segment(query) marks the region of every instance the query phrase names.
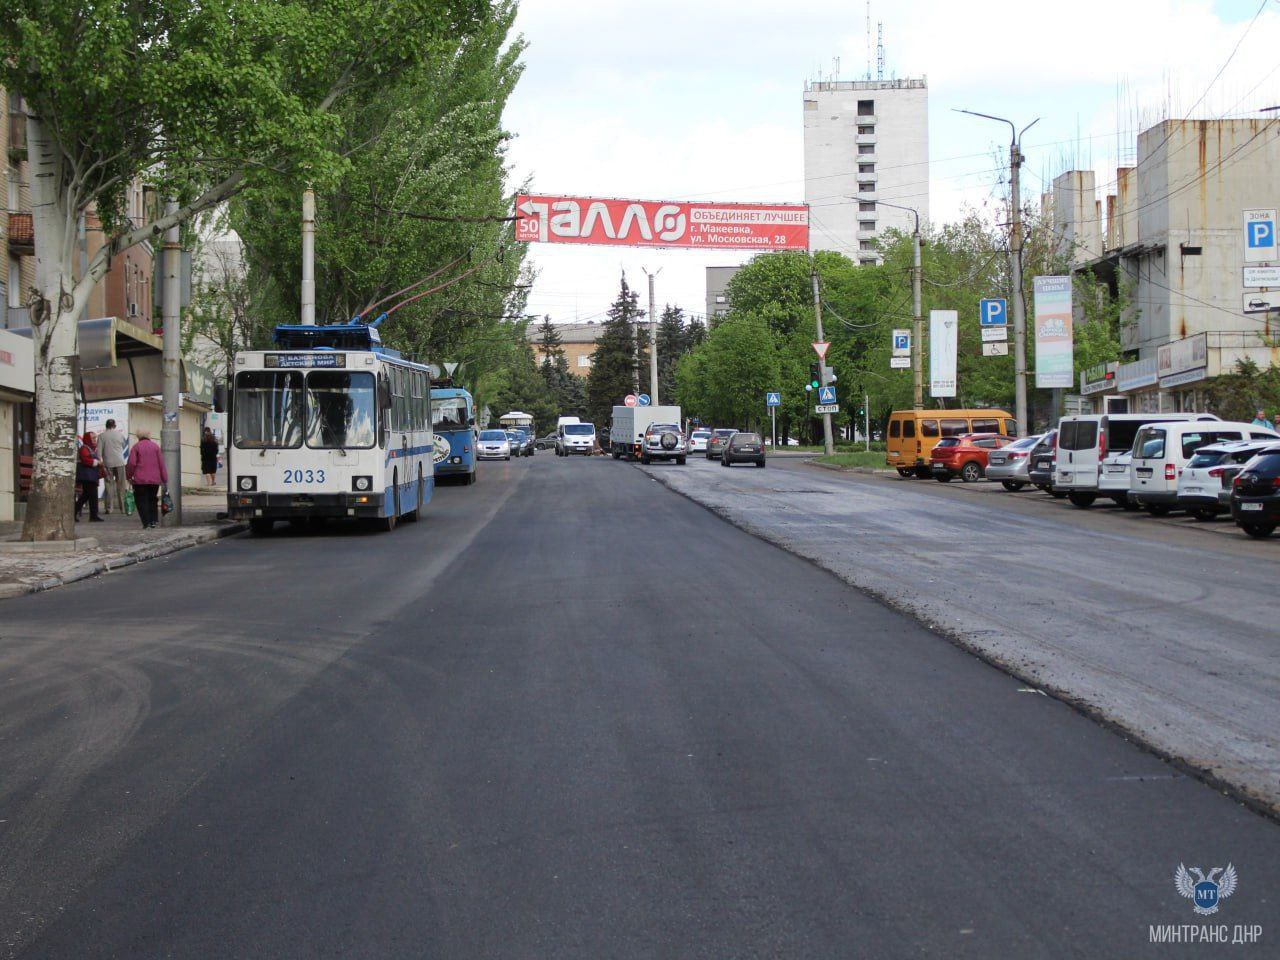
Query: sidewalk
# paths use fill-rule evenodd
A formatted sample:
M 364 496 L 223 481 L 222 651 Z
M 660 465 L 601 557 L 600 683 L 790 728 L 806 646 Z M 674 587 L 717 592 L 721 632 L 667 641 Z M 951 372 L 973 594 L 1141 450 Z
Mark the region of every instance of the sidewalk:
M 103 523 L 91 523 L 86 509 L 83 521 L 76 524 L 77 538 L 89 538 L 97 543 L 84 542 L 73 552 L 11 552 L 5 549 L 8 542 L 15 541 L 21 530 L 21 522 L 0 523 L 0 599 L 49 589 L 243 531 L 246 524 L 217 519 L 215 514 L 226 511 L 226 494 L 220 490 L 205 492 L 183 491 L 184 526 L 143 530 L 136 514 L 128 517 L 118 512 L 102 514 Z

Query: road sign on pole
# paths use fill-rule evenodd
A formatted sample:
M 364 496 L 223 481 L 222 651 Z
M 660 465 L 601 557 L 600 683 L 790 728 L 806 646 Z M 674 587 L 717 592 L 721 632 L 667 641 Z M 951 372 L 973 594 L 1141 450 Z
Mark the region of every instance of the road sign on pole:
M 896 329 L 892 331 L 892 356 L 897 357 L 910 356 L 911 350 L 911 332 L 906 329 Z
M 830 345 L 829 342 L 818 341 L 811 344 L 821 361 L 825 359 L 825 355 Z
M 1007 356 L 1009 352 L 1008 341 L 1000 341 L 998 342 L 984 342 L 982 345 L 983 356 L 989 357 L 994 356 Z
M 1266 289 L 1274 287 L 1280 287 L 1280 266 L 1244 266 L 1242 270 L 1242 286 L 1247 289 Z
M 643 407 L 651 405 L 651 399 L 649 395 L 643 393 L 638 395 L 637 400 L 637 405 Z
M 1005 326 L 1008 322 L 1007 302 L 1004 298 L 981 299 L 980 306 L 980 326 Z
M 636 407 L 639 399 L 633 394 L 628 394 L 624 399 L 624 405 L 628 407 Z
M 780 406 L 781 402 L 780 396 L 780 392 L 771 392 L 766 392 L 766 406 L 771 408 Z
M 1244 262 L 1249 263 L 1267 263 L 1277 260 L 1280 256 L 1277 252 L 1277 209 L 1244 210 L 1244 229 L 1245 251 Z
M 905 357 L 890 357 L 890 369 L 910 369 L 912 365 L 910 356 Z
M 1008 337 L 1008 326 L 1000 326 L 998 327 L 985 327 L 981 328 L 982 342 L 1007 341 Z
M 837 395 L 835 386 L 821 386 L 818 391 L 818 400 L 820 405 L 833 405 L 837 404 Z
M 839 405 L 834 403 L 830 404 L 816 404 L 814 409 L 816 414 L 835 414 L 839 413 Z

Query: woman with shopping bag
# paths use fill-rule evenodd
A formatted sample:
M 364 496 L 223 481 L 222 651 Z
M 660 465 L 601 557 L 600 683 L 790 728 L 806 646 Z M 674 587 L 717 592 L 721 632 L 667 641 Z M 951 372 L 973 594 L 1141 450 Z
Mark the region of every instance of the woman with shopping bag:
M 140 520 L 144 528 L 156 528 L 160 518 L 157 503 L 157 499 L 161 486 L 168 484 L 167 472 L 160 447 L 150 439 L 150 432 L 144 428 L 136 431 L 137 441 L 131 448 L 126 469 L 126 476 L 131 483 L 137 506 Z
M 80 520 L 83 508 L 86 502 L 89 506 L 90 522 L 103 522 L 99 515 L 98 500 L 99 482 L 105 471 L 96 448 L 96 436 L 91 432 L 85 432 L 79 444 L 76 473 L 76 480 L 81 489 L 74 506 L 76 521 Z

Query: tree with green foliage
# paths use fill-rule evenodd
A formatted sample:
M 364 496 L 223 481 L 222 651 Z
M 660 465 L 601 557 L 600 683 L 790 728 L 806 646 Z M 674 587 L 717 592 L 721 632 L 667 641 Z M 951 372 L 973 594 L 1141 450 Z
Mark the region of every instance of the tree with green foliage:
M 547 315 L 538 329 L 542 360 L 539 369 L 559 415 L 572 415 L 583 416 L 585 412 L 585 397 L 583 380 L 570 372 L 560 333 Z
M 279 177 L 325 185 L 336 182 L 352 161 L 339 150 L 347 103 L 374 103 L 385 84 L 419 64 L 425 50 L 448 38 L 471 33 L 488 8 L 482 0 L 347 0 L 339 4 L 246 0 L 125 2 L 10 0 L 0 9 L 0 86 L 21 94 L 27 105 L 26 131 L 35 227 L 36 288 L 25 293 L 33 329 L 36 392 L 35 463 L 23 539 L 72 539 L 78 318 L 114 256 L 144 240 L 158 241 L 163 232 L 230 198 L 247 187 Z M 127 188 L 139 177 L 172 202 L 134 222 L 123 208 Z M 77 227 L 91 210 L 101 219 L 107 238 L 80 270 Z
M 689 341 L 689 329 L 686 325 L 682 308 L 670 305 L 666 305 L 657 327 L 657 344 L 659 396 L 663 403 L 672 403 L 676 395 L 676 370 L 680 359 L 692 346 Z
M 1274 422 L 1280 415 L 1280 368 L 1273 366 L 1263 371 L 1251 358 L 1239 359 L 1231 372 L 1222 374 L 1210 381 L 1207 401 L 1208 409 L 1226 420 L 1249 422 L 1253 420 L 1257 410 L 1261 408 L 1266 410 Z
M 640 309 L 637 292 L 629 288 L 624 275 L 621 279 L 619 294 L 609 311 L 596 345 L 586 388 L 586 402 L 587 412 L 592 422 L 601 425 L 610 423 L 613 405 L 621 405 L 626 395 L 637 391 L 640 369 L 647 370 L 647 350 L 637 351 L 636 325 L 644 315 L 644 311 Z
M 533 347 L 526 339 L 522 338 L 513 347 L 509 362 L 493 374 L 491 405 L 498 416 L 517 410 L 532 414 L 535 422 L 535 431 L 540 433 L 554 428 L 559 409 L 546 382 L 541 373 Z
M 685 356 L 678 366 L 676 375 L 677 393 L 684 412 L 715 424 L 748 428 L 761 424 L 765 416 L 764 393 L 776 387 L 779 371 L 777 341 L 775 334 L 765 321 L 749 314 L 731 315 L 711 330 L 705 343 Z

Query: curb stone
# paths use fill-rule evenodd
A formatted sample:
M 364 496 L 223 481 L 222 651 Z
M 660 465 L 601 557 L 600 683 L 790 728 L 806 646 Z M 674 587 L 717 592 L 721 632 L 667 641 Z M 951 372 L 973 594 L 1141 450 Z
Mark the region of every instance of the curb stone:
M 43 579 L 35 582 L 0 584 L 0 600 L 46 591 L 96 575 L 115 570 L 243 532 L 249 528 L 245 523 L 233 523 L 210 529 L 193 531 L 186 535 L 159 543 L 139 545 L 109 556 L 75 566 L 62 575 Z

